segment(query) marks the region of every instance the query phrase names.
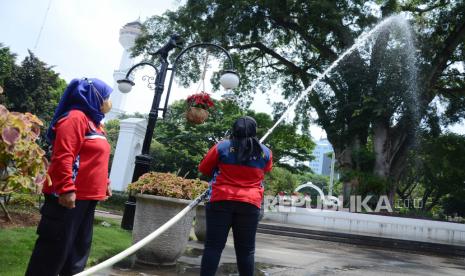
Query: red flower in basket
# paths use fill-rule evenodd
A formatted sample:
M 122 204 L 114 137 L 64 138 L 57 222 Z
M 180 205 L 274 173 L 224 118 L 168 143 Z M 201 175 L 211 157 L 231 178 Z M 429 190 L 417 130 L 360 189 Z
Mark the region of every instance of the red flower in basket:
M 210 95 L 204 92 L 200 92 L 202 93 L 199 93 L 191 95 L 187 98 L 187 102 L 189 106 L 190 107 L 194 107 L 201 108 L 207 110 L 215 105 L 210 96 Z
M 202 92 L 196 94 L 190 95 L 187 99 L 188 109 L 186 113 L 186 119 L 191 122 L 195 124 L 201 124 L 207 119 L 209 114 L 207 110 L 215 105 L 208 93 Z

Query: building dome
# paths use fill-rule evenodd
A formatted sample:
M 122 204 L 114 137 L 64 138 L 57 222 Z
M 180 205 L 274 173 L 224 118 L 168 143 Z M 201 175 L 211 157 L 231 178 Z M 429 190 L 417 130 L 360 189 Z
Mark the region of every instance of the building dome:
M 142 25 L 139 19 L 138 20 L 125 24 L 120 30 L 120 36 L 119 41 L 121 44 L 125 49 L 129 49 L 133 47 L 138 36 L 142 33 L 141 28 L 142 30 Z
M 123 26 L 123 28 L 128 27 L 132 27 L 141 28 L 142 26 L 142 24 L 139 19 L 138 20 L 131 22 L 128 23 Z

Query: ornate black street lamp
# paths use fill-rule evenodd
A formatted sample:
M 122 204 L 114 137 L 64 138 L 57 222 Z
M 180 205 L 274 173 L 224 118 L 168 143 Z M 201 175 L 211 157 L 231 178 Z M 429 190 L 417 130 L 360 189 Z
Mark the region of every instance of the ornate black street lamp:
M 169 52 L 175 48 L 179 48 L 182 43 L 180 35 L 172 35 L 166 44 L 153 54 L 159 56 L 160 65 L 159 69 L 153 63 L 147 62 L 141 62 L 131 67 L 126 74 L 125 79 L 118 80 L 118 88 L 123 93 L 129 93 L 135 84 L 129 77 L 134 69 L 143 66 L 151 66 L 155 71 L 155 77 L 145 77 L 149 82 L 149 87 L 151 87 L 150 80 L 155 80 L 155 92 L 154 97 L 149 115 L 148 123 L 141 154 L 135 157 L 135 166 L 132 181 L 137 181 L 140 176 L 149 171 L 152 159 L 149 153 L 150 146 L 159 111 L 163 111 L 163 117 L 165 116 L 168 106 L 168 102 L 173 81 L 176 70 L 177 63 L 184 54 L 191 49 L 201 47 L 214 47 L 225 53 L 229 62 L 229 69 L 222 72 L 220 79 L 221 85 L 226 89 L 233 89 L 237 87 L 239 83 L 239 76 L 234 70 L 233 61 L 227 50 L 220 46 L 210 43 L 200 43 L 189 46 L 182 50 L 175 58 L 170 68 L 169 64 L 168 57 Z M 131 194 L 125 205 L 121 228 L 132 231 L 135 211 L 135 197 Z M 168 70 L 171 70 L 171 75 L 167 91 L 164 107 L 160 108 L 161 99 L 164 89 L 164 84 Z

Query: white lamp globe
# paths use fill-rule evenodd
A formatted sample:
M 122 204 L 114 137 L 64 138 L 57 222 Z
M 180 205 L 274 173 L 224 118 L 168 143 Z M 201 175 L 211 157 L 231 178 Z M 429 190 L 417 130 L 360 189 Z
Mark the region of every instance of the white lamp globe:
M 123 93 L 129 93 L 134 85 L 135 83 L 127 79 L 117 80 L 118 85 L 118 89 Z
M 237 73 L 231 70 L 225 70 L 219 80 L 222 86 L 226 89 L 233 89 L 238 87 L 239 83 L 239 77 Z

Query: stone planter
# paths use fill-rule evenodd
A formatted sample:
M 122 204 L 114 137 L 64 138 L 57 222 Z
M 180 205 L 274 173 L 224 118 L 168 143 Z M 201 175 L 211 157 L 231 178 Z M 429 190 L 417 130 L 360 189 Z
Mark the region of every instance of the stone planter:
M 199 242 L 204 242 L 206 237 L 206 222 L 205 207 L 204 203 L 200 203 L 196 208 L 195 226 L 194 229 L 196 237 Z
M 150 243 L 139 250 L 136 254 L 136 262 L 152 265 L 174 265 L 179 257 L 184 251 L 187 245 L 191 227 L 195 213 L 191 211 L 182 218 L 174 225 Z M 188 200 L 180 199 L 157 196 L 140 194 L 137 197 L 136 209 L 133 232 L 133 243 L 135 243 L 148 235 L 172 218 L 191 202 Z

